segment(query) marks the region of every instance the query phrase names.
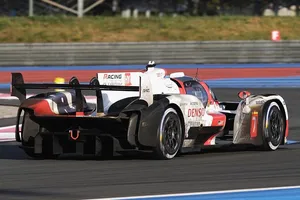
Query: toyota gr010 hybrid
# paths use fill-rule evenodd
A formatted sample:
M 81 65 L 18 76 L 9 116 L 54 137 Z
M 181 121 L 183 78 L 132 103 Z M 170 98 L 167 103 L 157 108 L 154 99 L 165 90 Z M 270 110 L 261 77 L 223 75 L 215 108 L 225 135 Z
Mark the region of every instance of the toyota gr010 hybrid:
M 274 94 L 264 94 L 252 95 L 246 91 L 242 91 L 237 95 L 241 98 L 240 102 L 226 102 L 218 101 L 213 92 L 205 82 L 187 76 L 181 72 L 174 73 L 167 75 L 164 69 L 158 68 L 151 61 L 143 72 L 98 73 L 96 77 L 92 78 L 89 84 L 80 84 L 76 77 L 71 78 L 68 84 L 24 83 L 22 73 L 12 73 L 11 95 L 17 97 L 20 101 L 16 127 L 16 140 L 21 143 L 21 147 L 29 156 L 46 158 L 55 157 L 62 154 L 68 153 L 89 154 L 107 156 L 111 155 L 115 152 L 133 151 L 151 151 L 160 159 L 173 159 L 177 154 L 217 144 L 216 141 L 231 137 L 231 145 L 246 144 L 258 147 L 264 150 L 275 150 L 281 145 L 286 143 L 288 134 L 288 113 L 286 104 L 281 96 Z M 96 104 L 91 105 L 87 103 L 86 96 L 82 94 L 82 90 L 91 90 L 95 92 Z M 45 92 L 26 98 L 27 89 L 44 89 Z M 62 91 L 53 91 L 54 88 L 65 89 Z

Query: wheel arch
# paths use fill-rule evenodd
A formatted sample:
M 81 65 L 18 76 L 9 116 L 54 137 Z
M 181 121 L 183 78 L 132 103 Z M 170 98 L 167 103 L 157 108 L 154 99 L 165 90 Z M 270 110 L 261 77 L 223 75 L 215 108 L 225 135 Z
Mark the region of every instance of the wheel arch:
M 127 117 L 127 120 L 123 121 L 125 127 L 127 127 L 127 141 L 133 146 L 139 147 L 142 146 L 140 143 L 138 138 L 140 126 L 141 126 L 140 121 L 141 123 L 142 114 L 144 109 L 147 109 L 148 105 L 146 101 L 140 99 L 136 99 L 129 104 L 124 108 L 123 108 L 119 114 L 120 119 L 126 119 Z
M 26 112 L 30 115 L 28 116 L 33 116 L 34 114 L 34 110 L 30 108 L 26 107 L 19 107 L 18 110 L 16 118 L 18 119 L 16 119 L 15 130 L 15 138 L 17 142 L 21 142 L 23 140 L 21 140 L 23 132 L 23 126 L 25 114 Z M 21 119 L 22 116 L 22 121 Z M 23 113 L 23 117 L 22 115 Z M 21 128 L 20 126 L 21 124 Z M 20 135 L 21 133 L 21 137 Z
M 148 146 L 153 147 L 156 145 L 157 131 L 159 127 L 161 122 L 161 118 L 163 115 L 166 109 L 171 108 L 173 108 L 177 113 L 179 117 L 181 124 L 183 137 L 185 137 L 185 121 L 184 114 L 182 110 L 176 102 L 172 102 L 167 98 L 163 98 L 158 101 L 157 101 L 149 107 L 145 109 L 141 110 L 141 117 L 138 123 L 139 123 L 138 134 L 138 139 L 139 143 L 143 146 Z M 153 134 L 154 129 L 156 132 L 156 134 Z M 151 129 L 153 131 L 148 131 Z
M 139 114 L 140 116 L 141 114 L 143 109 L 147 108 L 148 106 L 147 102 L 143 100 L 139 99 L 136 99 L 136 100 L 127 105 L 127 106 L 120 111 L 119 115 L 120 117 L 129 116 L 135 113 Z

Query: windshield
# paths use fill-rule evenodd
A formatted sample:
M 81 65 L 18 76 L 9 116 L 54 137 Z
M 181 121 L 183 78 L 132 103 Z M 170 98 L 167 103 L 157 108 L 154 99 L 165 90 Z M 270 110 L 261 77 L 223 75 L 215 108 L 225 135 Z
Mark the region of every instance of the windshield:
M 206 105 L 208 100 L 208 96 L 205 90 L 202 86 L 201 84 L 196 81 L 188 81 L 184 83 L 186 92 L 188 94 L 196 96 L 204 105 L 205 107 Z

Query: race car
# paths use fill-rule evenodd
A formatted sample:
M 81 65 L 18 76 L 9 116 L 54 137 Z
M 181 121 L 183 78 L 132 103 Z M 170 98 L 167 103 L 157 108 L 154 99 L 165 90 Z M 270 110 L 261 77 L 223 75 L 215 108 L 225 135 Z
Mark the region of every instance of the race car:
M 214 93 L 206 83 L 196 78 L 187 76 L 182 72 L 167 74 L 164 69 L 156 67 L 155 62 L 149 62 L 145 70 L 136 72 L 115 72 L 99 73 L 87 84 L 80 84 L 76 77 L 72 77 L 68 84 L 36 83 L 25 83 L 21 73 L 12 73 L 11 95 L 19 98 L 20 104 L 17 118 L 15 140 L 21 143 L 20 147 L 30 156 L 36 158 L 55 158 L 60 155 L 68 153 L 74 153 L 84 155 L 88 154 L 106 156 L 113 156 L 115 152 L 138 151 L 152 152 L 159 159 L 172 159 L 177 155 L 182 154 L 187 151 L 198 150 L 208 146 L 219 145 L 216 141 L 229 140 L 231 145 L 247 144 L 265 150 L 274 150 L 287 142 L 288 130 L 288 111 L 284 100 L 280 95 L 272 94 L 265 94 L 253 95 L 246 91 L 242 91 L 237 95 L 242 99 L 238 102 L 225 102 L 219 101 Z M 96 104 L 88 104 L 84 90 L 91 90 L 95 92 Z M 26 99 L 27 89 L 42 89 L 46 91 L 27 98 Z M 60 91 L 52 91 L 59 87 Z

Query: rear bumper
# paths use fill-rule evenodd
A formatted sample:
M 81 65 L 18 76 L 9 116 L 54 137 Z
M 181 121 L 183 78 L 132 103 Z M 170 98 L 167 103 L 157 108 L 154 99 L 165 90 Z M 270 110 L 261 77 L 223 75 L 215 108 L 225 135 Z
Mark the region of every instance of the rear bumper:
M 31 118 L 39 127 L 39 131 L 35 134 L 43 136 L 50 136 L 48 135 L 59 136 L 75 135 L 79 134 L 81 136 L 93 136 L 110 135 L 116 137 L 122 137 L 126 136 L 127 131 L 128 127 L 128 118 L 110 117 L 86 117 L 64 116 L 59 116 L 57 117 L 35 117 Z
M 73 153 L 83 155 L 100 155 L 104 152 L 111 152 L 122 151 L 128 149 L 134 149 L 127 141 L 126 135 L 115 137 L 109 134 L 101 134 L 95 133 L 91 130 L 82 130 L 80 131 L 76 130 L 68 132 L 39 132 L 35 137 L 31 137 L 28 143 L 22 143 L 21 148 L 29 148 L 33 149 L 35 154 L 43 154 L 45 153 L 53 155 Z
M 67 153 L 86 154 L 101 154 L 101 152 L 109 150 L 109 152 L 116 151 L 121 151 L 125 149 L 132 149 L 136 148 L 129 144 L 127 135 L 128 129 L 128 119 L 122 119 L 115 117 L 76 117 L 70 116 L 48 117 L 41 117 L 31 116 L 30 120 L 26 119 L 32 124 L 26 125 L 29 127 L 36 125 L 36 131 L 25 131 L 21 133 L 21 148 L 26 149 L 33 149 L 35 154 L 43 154 L 46 152 L 49 154 L 63 154 Z

